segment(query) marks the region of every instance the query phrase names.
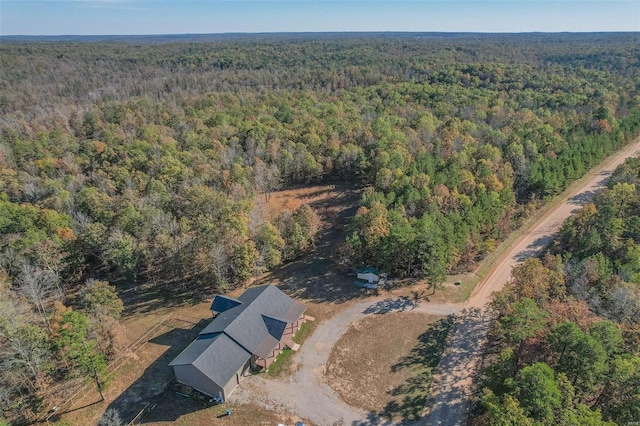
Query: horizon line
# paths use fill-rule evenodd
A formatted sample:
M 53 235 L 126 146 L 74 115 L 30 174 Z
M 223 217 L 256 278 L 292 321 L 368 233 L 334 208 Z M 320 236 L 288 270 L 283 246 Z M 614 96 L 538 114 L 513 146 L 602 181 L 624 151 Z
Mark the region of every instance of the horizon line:
M 535 34 L 547 35 L 562 34 L 640 34 L 640 30 L 611 30 L 589 31 L 411 31 L 397 30 L 363 31 L 341 30 L 339 31 L 270 31 L 248 32 L 244 31 L 234 32 L 189 33 L 154 33 L 120 34 L 116 33 L 110 34 L 0 34 L 0 37 L 149 37 L 172 36 L 214 36 L 237 35 L 287 35 L 316 34 L 320 35 L 327 34 L 440 34 L 463 35 L 467 34 L 482 35 L 512 35 Z

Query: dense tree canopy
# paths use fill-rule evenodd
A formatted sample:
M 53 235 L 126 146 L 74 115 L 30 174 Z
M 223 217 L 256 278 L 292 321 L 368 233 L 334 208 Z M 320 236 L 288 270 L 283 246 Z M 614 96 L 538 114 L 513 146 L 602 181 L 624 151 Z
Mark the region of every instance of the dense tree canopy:
M 640 421 L 640 347 L 638 339 L 640 331 L 640 284 L 635 281 L 634 261 L 626 254 L 635 252 L 640 239 L 630 228 L 638 220 L 640 195 L 634 184 L 640 173 L 640 160 L 633 157 L 615 171 L 606 189 L 597 195 L 593 203 L 587 204 L 565 223 L 552 250 L 556 255 L 547 254 L 544 259 L 530 259 L 513 269 L 512 279 L 501 293 L 497 294 L 493 305 L 500 315 L 492 334 L 492 356 L 485 374 L 485 394 L 482 400 L 485 412 L 475 420 L 479 424 L 510 424 L 539 422 L 543 424 L 623 424 Z M 619 232 L 618 238 L 607 235 L 607 230 Z M 618 239 L 622 242 L 617 248 L 610 245 Z M 625 218 L 618 224 L 612 224 L 617 218 Z M 609 239 L 607 244 L 594 242 Z
M 640 129 L 640 41 L 637 34 L 529 35 L 351 35 L 237 36 L 173 40 L 150 38 L 84 42 L 22 42 L 2 39 L 0 50 L 0 263 L 5 309 L 0 309 L 0 347 L 25 362 L 8 366 L 20 374 L 0 374 L 0 397 L 12 420 L 25 421 L 47 401 L 47 384 L 84 375 L 88 360 L 97 367 L 115 354 L 115 329 L 122 307 L 115 295 L 144 282 L 204 294 L 240 285 L 253 276 L 311 250 L 321 223 L 310 206 L 273 215 L 264 208 L 274 190 L 310 183 L 345 182 L 362 189 L 362 199 L 341 251 L 351 266 L 375 265 L 397 276 L 424 278 L 434 290 L 449 272 L 469 268 L 547 197 L 555 194 L 605 156 L 637 135 Z M 578 244 L 581 251 L 567 260 L 568 286 L 599 315 L 624 324 L 637 316 L 636 289 L 640 274 L 639 252 L 631 242 L 640 234 L 637 218 L 626 210 L 634 206 L 636 172 L 629 170 L 606 195 L 607 207 L 588 207 L 577 218 L 584 226 L 563 230 L 562 245 Z M 608 356 L 603 362 L 623 380 L 634 380 L 634 361 Z M 511 334 L 518 358 L 524 355 L 539 318 Z M 569 353 L 560 365 L 579 399 L 600 377 L 574 383 Z M 576 347 L 598 360 L 608 346 L 589 332 Z M 523 288 L 521 309 L 532 313 L 545 302 L 536 293 Z M 562 280 L 554 269 L 536 279 L 550 277 L 548 299 L 558 298 Z M 65 346 L 57 346 L 60 323 L 75 331 Z M 496 392 L 490 402 L 517 403 Z M 523 404 L 513 415 L 531 415 L 532 407 Z M 624 411 L 626 399 L 608 405 Z M 612 386 L 602 395 L 617 394 Z

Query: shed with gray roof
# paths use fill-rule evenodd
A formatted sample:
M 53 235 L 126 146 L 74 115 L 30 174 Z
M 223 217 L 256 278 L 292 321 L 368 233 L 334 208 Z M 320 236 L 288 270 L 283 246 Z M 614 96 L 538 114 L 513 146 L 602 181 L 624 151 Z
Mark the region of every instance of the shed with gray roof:
M 185 350 L 168 365 L 173 366 L 177 381 L 190 386 L 203 393 L 223 400 L 227 398 L 251 367 L 267 367 L 284 347 L 292 343 L 291 339 L 304 321 L 305 306 L 295 301 L 273 285 L 264 285 L 247 289 L 238 299 L 218 295 L 214 297 L 211 308 L 217 315 L 214 319 Z

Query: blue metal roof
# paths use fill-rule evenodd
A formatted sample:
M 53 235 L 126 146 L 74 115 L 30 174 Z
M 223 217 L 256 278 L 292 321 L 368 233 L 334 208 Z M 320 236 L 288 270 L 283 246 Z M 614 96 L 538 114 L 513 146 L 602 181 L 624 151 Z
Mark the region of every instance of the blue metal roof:
M 216 295 L 213 300 L 210 310 L 220 313 L 224 312 L 237 306 L 241 304 L 242 302 L 236 299 L 229 297 L 221 295 Z

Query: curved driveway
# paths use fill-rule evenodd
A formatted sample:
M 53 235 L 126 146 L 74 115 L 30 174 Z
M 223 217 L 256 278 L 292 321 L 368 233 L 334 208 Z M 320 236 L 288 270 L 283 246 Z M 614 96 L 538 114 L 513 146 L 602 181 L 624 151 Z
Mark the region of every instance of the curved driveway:
M 353 304 L 319 325 L 313 335 L 308 338 L 294 359 L 300 369 L 290 377 L 280 380 L 266 380 L 258 376 L 254 376 L 244 381 L 229 398 L 231 402 L 254 403 L 275 411 L 294 413 L 320 426 L 337 424 L 348 425 L 386 425 L 391 423 L 341 401 L 324 380 L 324 369 L 332 348 L 351 324 L 367 315 L 396 311 L 418 312 L 439 315 L 447 315 L 465 310 L 455 324 L 432 385 L 431 400 L 426 402 L 433 408 L 423 424 L 430 425 L 462 425 L 466 417 L 473 382 L 488 328 L 492 318 L 485 308 L 493 292 L 500 290 L 509 279 L 512 267 L 527 258 L 539 254 L 553 238 L 563 222 L 577 208 L 590 200 L 594 193 L 604 186 L 612 171 L 627 158 L 636 155 L 640 149 L 640 138 L 615 156 L 608 159 L 597 168 L 596 175 L 546 215 L 518 240 L 508 254 L 504 256 L 477 287 L 465 304 L 432 304 L 423 302 L 415 305 L 407 298 L 394 299 L 374 298 L 367 301 Z
M 304 343 L 296 355 L 295 360 L 299 367 L 298 371 L 290 377 L 282 380 L 272 379 L 264 379 L 258 376 L 253 376 L 245 380 L 234 392 L 229 399 L 231 402 L 254 403 L 274 411 L 295 413 L 299 417 L 307 419 L 320 426 L 337 424 L 352 425 L 365 425 L 384 424 L 383 420 L 377 418 L 371 414 L 342 402 L 337 395 L 324 381 L 324 369 L 332 348 L 346 331 L 349 325 L 366 316 L 400 311 L 432 314 L 445 316 L 459 312 L 462 308 L 462 304 L 434 304 L 422 302 L 415 304 L 408 298 L 387 299 L 378 297 L 352 305 L 318 325 L 315 331 Z

